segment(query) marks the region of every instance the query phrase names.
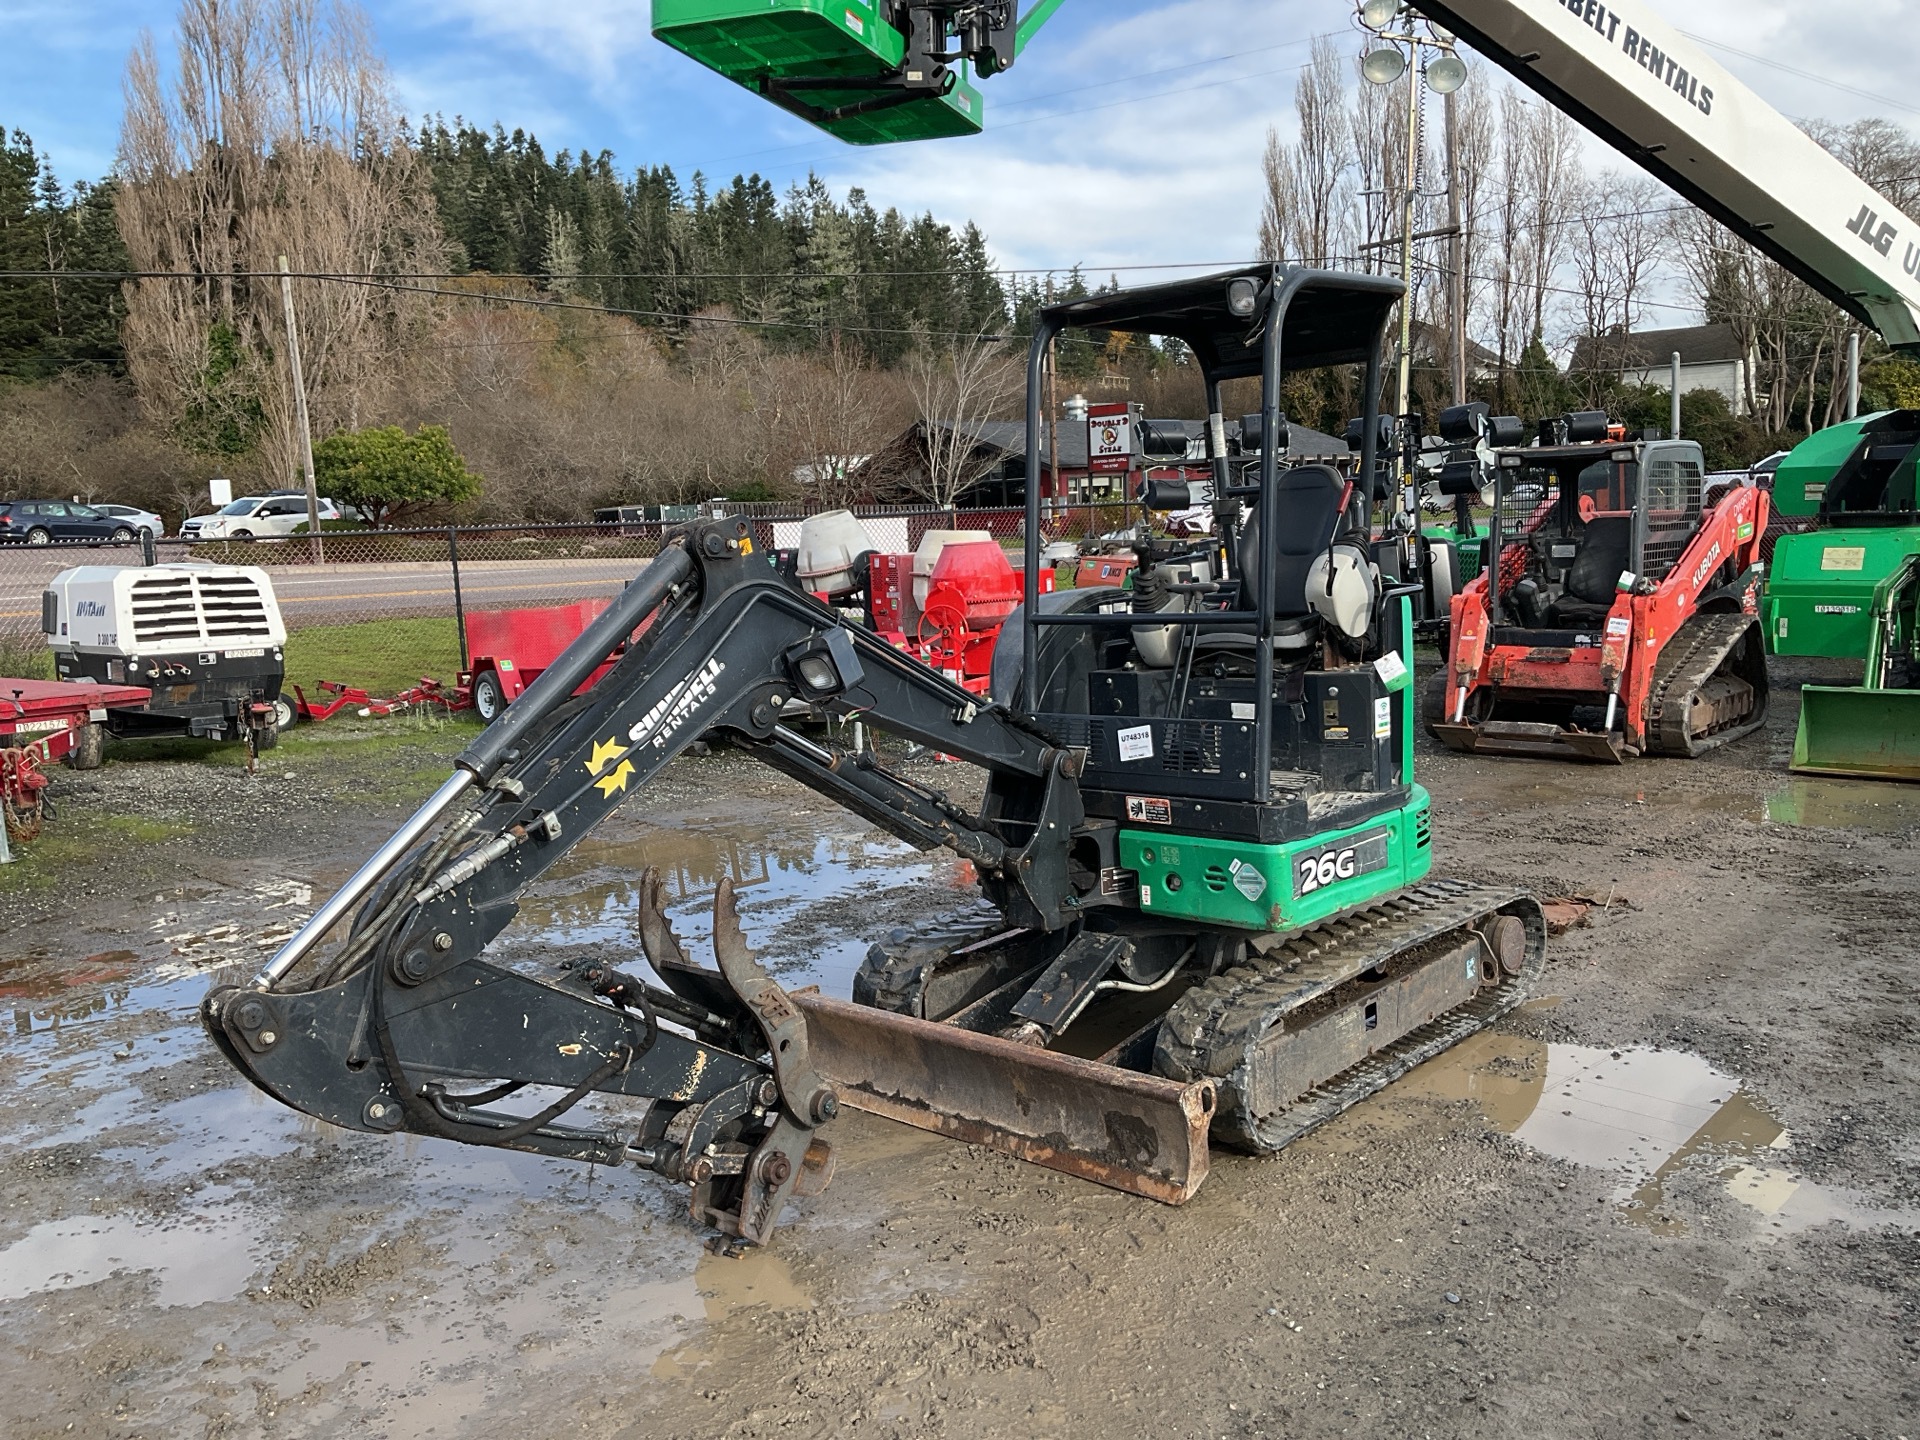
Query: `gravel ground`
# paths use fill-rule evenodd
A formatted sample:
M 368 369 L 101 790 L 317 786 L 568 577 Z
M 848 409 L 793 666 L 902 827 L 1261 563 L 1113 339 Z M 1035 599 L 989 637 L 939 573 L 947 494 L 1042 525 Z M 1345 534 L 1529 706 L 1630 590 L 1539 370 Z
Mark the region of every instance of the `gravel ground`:
M 834 1123 L 839 1175 L 826 1194 L 798 1205 L 772 1249 L 730 1262 L 706 1254 L 671 1190 L 651 1177 L 331 1130 L 251 1093 L 212 1052 L 192 1017 L 210 977 L 252 966 L 430 790 L 472 730 L 410 721 L 295 734 L 250 777 L 230 757 L 175 751 L 59 778 L 60 819 L 0 879 L 0 984 L 14 1023 L 1 1041 L 0 1434 L 24 1436 L 841 1436 L 1920 1436 L 1920 1164 L 1914 1032 L 1920 788 L 1790 779 L 1794 691 L 1782 685 L 1767 732 L 1705 759 L 1596 769 L 1420 753 L 1437 806 L 1437 870 L 1595 900 L 1584 924 L 1555 939 L 1537 1001 L 1274 1159 L 1221 1156 L 1197 1198 L 1172 1210 L 857 1115 Z M 865 937 L 966 904 L 962 866 L 912 853 L 735 754 L 685 759 L 530 894 L 507 947 L 629 955 L 638 866 L 666 868 L 683 937 L 697 950 L 713 879 L 735 874 L 749 938 L 785 977 L 843 991 Z

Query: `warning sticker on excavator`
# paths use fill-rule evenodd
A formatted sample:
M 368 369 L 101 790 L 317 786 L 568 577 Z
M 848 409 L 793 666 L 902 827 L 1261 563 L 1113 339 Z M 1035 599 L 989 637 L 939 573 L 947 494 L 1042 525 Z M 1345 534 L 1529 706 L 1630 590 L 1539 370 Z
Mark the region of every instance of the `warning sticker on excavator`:
M 1392 713 L 1393 703 L 1391 697 L 1379 697 L 1374 700 L 1374 723 L 1373 734 L 1376 739 L 1390 737 L 1392 730 Z
M 1250 902 L 1257 902 L 1267 889 L 1267 878 L 1257 867 L 1236 859 L 1229 866 L 1233 887 Z
M 1849 546 L 1828 546 L 1822 550 L 1821 571 L 1862 571 L 1864 567 L 1865 547 Z
M 1161 797 L 1146 797 L 1129 795 L 1125 799 L 1127 817 L 1129 822 L 1170 826 L 1172 822 L 1171 800 Z

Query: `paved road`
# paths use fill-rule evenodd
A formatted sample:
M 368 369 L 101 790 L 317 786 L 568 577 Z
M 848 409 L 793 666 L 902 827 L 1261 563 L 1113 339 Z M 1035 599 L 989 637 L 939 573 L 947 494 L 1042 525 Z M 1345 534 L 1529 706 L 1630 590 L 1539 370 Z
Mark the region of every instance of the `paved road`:
M 273 567 L 269 572 L 289 627 L 365 619 L 452 614 L 454 589 L 450 569 L 444 565 L 408 563 Z M 461 567 L 462 596 L 469 609 L 507 608 L 614 594 L 647 562 L 638 558 L 518 561 L 464 561 Z M 73 564 L 107 560 L 107 555 L 54 547 L 47 550 L 0 550 L 0 630 L 38 632 L 41 591 L 55 574 Z

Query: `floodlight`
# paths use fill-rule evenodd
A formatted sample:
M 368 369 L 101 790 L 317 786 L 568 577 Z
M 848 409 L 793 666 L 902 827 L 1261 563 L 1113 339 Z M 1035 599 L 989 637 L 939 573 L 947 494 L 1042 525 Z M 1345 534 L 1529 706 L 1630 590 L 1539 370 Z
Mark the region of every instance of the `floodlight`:
M 1227 289 L 1227 302 L 1230 313 L 1239 318 L 1250 318 L 1257 308 L 1259 284 L 1249 277 L 1242 276 L 1230 280 Z
M 1362 23 L 1371 29 L 1378 30 L 1386 28 L 1399 16 L 1404 7 L 1401 0 L 1366 0 L 1361 9 Z
M 1384 85 L 1393 83 L 1404 74 L 1407 66 L 1406 56 L 1396 47 L 1388 45 L 1373 50 L 1365 55 L 1362 62 L 1362 74 L 1371 84 Z
M 1463 61 L 1455 54 L 1445 53 L 1428 64 L 1425 70 L 1425 83 L 1435 93 L 1446 95 L 1458 90 L 1464 83 L 1467 77 L 1467 70 Z

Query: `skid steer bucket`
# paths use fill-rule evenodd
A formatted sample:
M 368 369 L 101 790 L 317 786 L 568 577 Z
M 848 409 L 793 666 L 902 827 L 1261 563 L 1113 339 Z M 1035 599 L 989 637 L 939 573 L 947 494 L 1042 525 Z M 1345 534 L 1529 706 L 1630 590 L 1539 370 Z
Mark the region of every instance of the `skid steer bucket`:
M 1801 709 L 1790 768 L 1795 772 L 1849 777 L 1920 781 L 1920 690 L 1809 686 L 1802 689 Z
M 652 27 L 655 37 L 849 143 L 872 144 L 977 134 L 982 128 L 983 98 L 963 74 L 946 94 L 903 99 L 882 83 L 901 65 L 905 49 L 902 35 L 870 5 L 851 5 L 838 0 L 653 0 Z
M 1573 729 L 1545 722 L 1489 721 L 1476 724 L 1471 722 L 1438 722 L 1429 727 L 1437 739 L 1458 752 L 1552 759 L 1575 759 L 1617 764 L 1624 764 L 1625 746 L 1619 735 Z
M 792 996 L 805 1015 L 811 1061 L 836 1091 L 842 1104 L 963 1141 L 993 1147 L 1027 1161 L 1165 1203 L 1179 1205 L 1193 1196 L 1209 1171 L 1208 1131 L 1215 1104 L 1213 1081 L 1178 1082 L 1030 1047 L 955 1026 L 885 1012 L 803 991 Z

